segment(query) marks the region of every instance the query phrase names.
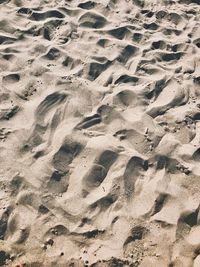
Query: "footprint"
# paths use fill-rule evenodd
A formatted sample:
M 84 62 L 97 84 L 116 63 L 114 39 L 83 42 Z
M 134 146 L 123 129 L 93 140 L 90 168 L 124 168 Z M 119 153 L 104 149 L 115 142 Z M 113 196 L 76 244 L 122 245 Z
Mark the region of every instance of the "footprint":
M 97 41 L 97 45 L 99 45 L 101 47 L 105 48 L 105 46 L 109 44 L 109 40 L 107 39 L 101 38 Z
M 163 89 L 163 85 L 161 86 L 162 90 L 154 102 L 148 106 L 147 113 L 148 114 L 154 118 L 165 113 L 165 112 L 171 108 L 180 106 L 186 103 L 187 103 L 189 97 L 188 92 L 186 89 L 181 87 L 175 80 L 171 80 L 171 81 L 167 83 L 165 87 Z
M 42 214 L 47 214 L 49 211 L 49 209 L 45 206 L 42 204 L 38 207 L 38 212 Z
M 182 22 L 182 18 L 178 13 L 172 12 L 173 13 L 168 13 L 166 17 L 169 22 L 171 22 L 176 25 L 180 24 Z
M 2 35 L 0 35 L 0 45 L 3 44 L 10 44 L 14 43 L 17 39 L 13 37 Z
M 166 49 L 166 42 L 161 40 L 157 41 L 152 42 L 152 48 L 155 49 L 163 49 L 161 50 Z
M 105 231 L 104 230 L 100 230 L 96 229 L 94 230 L 82 233 L 83 236 L 90 239 L 92 238 L 96 238 L 100 236 L 102 236 Z
M 26 183 L 25 179 L 20 176 L 16 175 L 17 176 L 14 176 L 10 182 L 10 185 L 9 186 L 11 191 L 11 195 L 13 196 L 17 196 L 21 189 L 26 187 Z
M 132 76 L 125 74 L 123 75 L 122 75 L 117 79 L 116 80 L 114 83 L 115 84 L 120 84 L 124 83 L 127 84 L 136 85 L 136 84 L 139 80 L 139 78 L 135 76 Z
M 199 49 L 200 47 L 200 38 L 199 38 L 195 40 L 194 39 L 194 43 Z
M 108 209 L 111 205 L 117 201 L 119 195 L 118 193 L 116 194 L 108 194 L 107 196 L 103 197 L 102 198 L 98 200 L 94 203 L 90 205 L 91 211 L 92 212 L 94 210 L 99 209 L 99 212 L 102 212 Z
M 102 64 L 100 63 L 95 63 L 97 62 L 90 63 L 89 68 L 88 78 L 90 81 L 94 81 L 98 76 L 110 66 L 112 62 L 108 60 L 107 62 Z
M 124 243 L 124 246 L 127 246 L 128 244 L 137 240 L 140 240 L 144 238 L 147 232 L 148 232 L 146 228 L 141 225 L 139 225 L 135 226 L 134 228 L 132 228 L 130 236 L 128 237 Z
M 81 60 L 75 59 L 68 56 L 67 56 L 63 62 L 62 61 L 62 65 L 70 69 L 71 70 L 77 67 L 78 66 L 80 66 L 81 62 Z
M 6 266 L 7 264 L 7 260 L 11 259 L 10 258 L 10 254 L 5 251 L 1 250 L 0 251 L 0 266 Z
M 139 49 L 135 46 L 131 45 L 127 45 L 123 50 L 119 56 L 118 55 L 117 61 L 118 61 L 123 64 L 126 64 L 127 62 L 131 57 L 136 55 L 137 51 L 139 51 Z
M 60 51 L 59 50 L 55 48 L 51 48 L 48 52 L 44 57 L 48 59 L 49 60 L 54 60 L 59 58 L 60 56 Z
M 114 37 L 120 40 L 124 39 L 127 35 L 131 35 L 131 31 L 128 29 L 126 28 L 128 27 L 118 27 L 118 28 L 107 31 L 109 32 L 107 33 Z
M 74 142 L 69 143 L 63 144 L 53 157 L 52 163 L 53 163 L 54 168 L 61 172 L 64 172 L 68 171 L 68 166 L 73 160 L 81 151 L 83 147 L 81 144 Z
M 8 135 L 12 133 L 11 130 L 3 128 L 0 128 L 0 141 L 4 141 L 3 142 L 8 138 L 6 137 L 10 136 Z
M 164 10 L 160 10 L 156 12 L 156 18 L 159 20 L 161 20 L 166 17 L 168 13 Z
M 143 0 L 133 0 L 133 4 L 134 4 L 142 8 L 143 6 L 144 8 L 145 1 Z
M 23 7 L 24 8 L 20 8 L 17 12 L 19 14 L 23 14 L 28 15 L 32 13 L 32 9 Z
M 190 213 L 184 214 L 181 215 L 179 219 L 179 223 L 180 222 L 184 223 L 190 226 L 191 227 L 192 227 L 198 224 L 199 208 L 199 206 L 195 211 Z
M 114 95 L 113 102 L 114 104 L 121 105 L 127 107 L 131 106 L 136 105 L 137 100 L 137 96 L 133 91 L 126 89 L 128 90 L 124 90 L 120 92 L 115 96 Z
M 117 118 L 120 119 L 120 117 L 123 121 L 123 119 L 120 113 L 117 111 L 112 107 L 108 105 L 101 105 L 97 110 L 97 115 L 98 113 L 101 117 L 101 121 L 106 124 L 109 124 L 110 123 Z
M 144 23 L 144 27 L 145 29 L 154 31 L 158 29 L 159 27 L 159 25 L 154 22 L 151 23 L 147 24 L 149 23 Z
M 148 161 L 136 156 L 134 156 L 129 160 L 127 165 L 123 176 L 124 178 L 124 184 L 125 194 L 128 198 L 132 197 L 133 194 L 135 189 L 135 184 L 138 178 L 140 177 L 141 173 L 142 172 L 146 171 L 148 168 Z
M 3 76 L 3 82 L 5 83 L 9 83 L 9 84 L 18 82 L 20 79 L 20 75 L 16 73 L 12 73 L 14 74 L 8 74 L 10 75 Z
M 160 193 L 162 194 L 158 194 L 160 195 L 156 198 L 154 206 L 153 205 L 151 216 L 152 216 L 161 211 L 168 198 L 168 195 L 163 193 L 164 194 Z
M 97 164 L 93 164 L 93 165 L 89 173 L 89 174 L 85 175 L 87 176 L 85 179 L 85 183 L 87 188 L 92 188 L 97 187 L 102 183 L 106 176 L 107 175 L 106 170 L 103 166 Z
M 91 12 L 87 12 L 81 16 L 79 20 L 80 26 L 83 27 L 98 29 L 102 28 L 103 27 L 107 24 L 107 21 L 105 17 L 99 14 Z
M 5 235 L 7 230 L 8 225 L 8 221 L 11 213 L 12 212 L 12 208 L 10 207 L 8 207 L 3 213 L 0 219 L 0 240 L 4 240 Z
M 49 95 L 41 102 L 37 108 L 36 113 L 36 118 L 40 119 L 45 117 L 46 113 L 48 113 L 52 108 L 61 103 L 67 98 L 67 95 L 65 93 L 55 92 Z
M 108 172 L 113 163 L 116 161 L 117 157 L 118 156 L 116 152 L 110 150 L 106 150 L 95 160 L 91 168 L 84 178 L 83 177 L 84 192 L 89 192 L 96 187 L 98 187 L 104 180 L 107 175 Z
M 179 3 L 184 4 L 189 4 L 193 3 L 199 5 L 200 5 L 200 0 L 179 0 Z
M 51 176 L 47 184 L 47 188 L 49 192 L 57 193 L 63 193 L 67 191 L 69 184 L 69 175 L 67 175 L 67 170 L 66 172 L 62 172 L 57 170 L 55 170 Z
M 35 209 L 36 210 L 38 210 L 38 208 L 40 204 L 40 200 L 37 194 L 33 192 L 30 191 L 30 188 L 25 189 L 27 190 L 21 190 L 19 194 L 18 195 L 17 199 L 17 203 L 26 207 L 31 207 Z
M 165 78 L 161 78 L 161 79 L 151 83 L 145 88 L 144 92 L 144 96 L 149 99 L 153 99 L 154 98 L 155 100 L 166 86 L 167 86 L 170 81 L 169 81 Z
M 46 235 L 48 235 L 48 236 L 53 234 L 54 235 L 59 236 L 63 235 L 67 235 L 69 234 L 69 230 L 63 225 L 61 224 L 59 224 L 51 228 L 47 231 Z
M 197 226 L 199 222 L 198 223 L 199 206 L 196 210 L 190 213 L 190 212 L 185 213 L 180 215 L 180 216 L 177 223 L 176 234 L 176 238 L 178 239 L 182 239 L 187 233 L 188 235 L 191 229 L 191 228 Z
M 181 52 L 178 52 L 174 53 L 166 53 L 161 55 L 162 60 L 167 62 L 172 61 L 179 60 L 183 55 L 183 53 Z
M 20 110 L 19 106 L 16 105 L 8 108 L 4 108 L 0 109 L 0 120 L 8 120 L 15 116 L 18 112 Z
M 100 123 L 101 121 L 101 116 L 99 114 L 95 114 L 92 116 L 90 116 L 83 119 L 75 128 L 79 130 L 84 129 L 90 128 L 91 127 L 95 125 Z
M 53 19 L 53 20 L 46 22 L 39 30 L 41 36 L 42 34 L 44 38 L 50 41 L 51 40 L 52 40 L 57 29 L 57 27 L 58 27 L 62 24 L 62 20 L 57 19 Z
M 34 12 L 33 10 L 31 16 L 29 16 L 29 19 L 35 21 L 40 21 L 45 20 L 49 18 L 57 18 L 62 19 L 66 16 L 64 14 L 57 10 L 49 10 L 51 11 L 41 12 Z
M 25 227 L 22 229 L 20 229 L 19 235 L 16 241 L 14 242 L 17 244 L 21 244 L 25 242 L 28 238 L 30 233 L 30 227 Z
M 198 148 L 193 154 L 192 156 L 193 160 L 199 162 L 200 160 L 200 148 Z
M 83 9 L 87 9 L 88 10 L 93 9 L 96 5 L 96 3 L 92 1 L 88 1 L 81 3 L 77 6 Z
M 149 18 L 153 17 L 154 13 L 155 12 L 151 12 L 153 11 L 147 9 L 143 9 L 142 11 L 141 9 L 141 13 L 145 15 L 145 16 Z

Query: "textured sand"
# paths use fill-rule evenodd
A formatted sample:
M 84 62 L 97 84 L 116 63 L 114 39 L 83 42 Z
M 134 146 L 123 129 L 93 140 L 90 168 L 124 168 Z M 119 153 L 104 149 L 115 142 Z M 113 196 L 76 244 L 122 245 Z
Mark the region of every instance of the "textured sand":
M 94 267 L 200 267 L 200 44 L 200 0 L 96 0 L 92 1 L 72 0 L 0 0 L 0 204 L 0 266 L 38 267 L 42 266 L 75 267 L 89 266 Z

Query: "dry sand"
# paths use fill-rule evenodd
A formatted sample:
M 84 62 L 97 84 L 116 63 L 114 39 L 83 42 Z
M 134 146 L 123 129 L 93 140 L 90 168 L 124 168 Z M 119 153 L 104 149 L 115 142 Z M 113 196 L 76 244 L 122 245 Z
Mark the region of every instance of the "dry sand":
M 96 0 L 92 1 L 70 0 L 0 0 L 0 144 L 0 266 L 13 266 L 104 267 L 200 267 L 200 262 L 200 40 L 200 0 Z

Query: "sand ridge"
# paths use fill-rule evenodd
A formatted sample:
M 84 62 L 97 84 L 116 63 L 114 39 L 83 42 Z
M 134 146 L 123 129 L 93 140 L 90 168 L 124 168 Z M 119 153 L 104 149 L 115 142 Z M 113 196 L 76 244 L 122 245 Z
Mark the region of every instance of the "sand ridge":
M 200 267 L 199 215 L 200 193 L 199 183 L 200 171 L 199 163 L 200 159 L 200 102 L 199 98 L 200 78 L 200 31 L 199 24 L 200 0 L 69 0 L 0 0 L 0 141 L 0 266 L 44 266 L 105 267 L 109 266 L 156 267 Z

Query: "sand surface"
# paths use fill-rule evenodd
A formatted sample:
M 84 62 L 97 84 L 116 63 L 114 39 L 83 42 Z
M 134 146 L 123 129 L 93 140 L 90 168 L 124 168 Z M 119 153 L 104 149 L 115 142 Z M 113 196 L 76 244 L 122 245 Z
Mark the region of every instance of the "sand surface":
M 0 0 L 0 221 L 0 266 L 23 267 L 85 267 L 200 267 L 200 50 L 200 0 L 194 0 L 67 0 Z

